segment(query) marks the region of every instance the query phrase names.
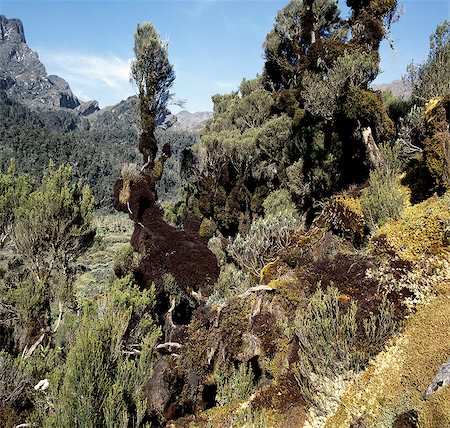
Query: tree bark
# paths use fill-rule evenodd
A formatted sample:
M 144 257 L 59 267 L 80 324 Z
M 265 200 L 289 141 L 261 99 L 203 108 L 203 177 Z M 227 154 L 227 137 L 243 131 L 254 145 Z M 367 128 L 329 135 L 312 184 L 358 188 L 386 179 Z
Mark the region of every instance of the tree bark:
M 362 129 L 362 138 L 367 151 L 370 162 L 373 169 L 379 168 L 383 164 L 382 160 L 378 146 L 377 146 L 373 137 L 372 130 L 370 126 Z

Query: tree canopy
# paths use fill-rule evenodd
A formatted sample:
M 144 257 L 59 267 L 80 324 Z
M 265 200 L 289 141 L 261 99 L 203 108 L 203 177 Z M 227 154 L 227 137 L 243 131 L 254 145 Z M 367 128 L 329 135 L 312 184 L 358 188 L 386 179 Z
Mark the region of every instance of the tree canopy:
M 170 89 L 173 84 L 175 77 L 173 67 L 170 63 L 168 57 L 168 41 L 162 41 L 159 34 L 155 28 L 151 23 L 146 23 L 142 25 L 138 24 L 134 39 L 134 48 L 135 58 L 132 62 L 131 67 L 131 80 L 136 83 L 138 91 L 140 115 L 140 121 L 141 131 L 139 148 L 144 155 L 144 162 L 152 166 L 157 152 L 156 140 L 154 134 L 158 117 L 164 113 L 171 97 Z

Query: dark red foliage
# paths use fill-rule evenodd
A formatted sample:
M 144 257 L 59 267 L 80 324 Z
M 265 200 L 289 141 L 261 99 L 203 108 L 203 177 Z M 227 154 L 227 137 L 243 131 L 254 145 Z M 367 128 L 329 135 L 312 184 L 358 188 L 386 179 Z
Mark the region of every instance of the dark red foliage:
M 272 355 L 276 352 L 277 348 L 277 343 L 276 339 L 280 336 L 281 333 L 277 325 L 277 321 L 274 315 L 270 313 L 266 312 L 262 312 L 252 318 L 252 332 L 260 339 L 262 348 L 266 355 Z
M 308 265 L 303 267 L 298 274 L 300 281 L 308 283 L 313 293 L 318 283 L 325 291 L 328 286 L 335 286 L 343 296 L 355 301 L 358 303 L 357 319 L 360 320 L 365 318 L 372 314 L 376 314 L 379 307 L 383 300 L 384 296 L 377 280 L 366 276 L 367 269 L 372 266 L 373 261 L 366 257 L 356 254 L 345 254 L 339 253 L 333 258 L 325 258 L 317 261 L 313 261 Z M 387 296 L 389 300 L 393 302 L 395 306 L 397 320 L 406 317 L 407 309 L 402 302 L 405 299 L 407 291 L 403 291 L 400 293 L 392 292 Z
M 140 174 L 140 179 L 131 183 L 129 202 L 125 205 L 119 201 L 119 196 L 123 183 L 121 179 L 117 181 L 114 188 L 115 208 L 120 211 L 129 213 L 130 217 L 135 223 L 135 228 L 131 240 L 132 247 L 143 256 L 136 272 L 136 277 L 141 287 L 148 288 L 153 283 L 161 285 L 163 275 L 169 273 L 173 275 L 177 283 L 188 293 L 192 290 L 201 292 L 203 296 L 209 295 L 213 284 L 217 280 L 219 271 L 216 258 L 201 239 L 183 230 L 174 228 L 164 221 L 162 209 L 156 204 L 155 183 L 151 173 L 146 170 Z

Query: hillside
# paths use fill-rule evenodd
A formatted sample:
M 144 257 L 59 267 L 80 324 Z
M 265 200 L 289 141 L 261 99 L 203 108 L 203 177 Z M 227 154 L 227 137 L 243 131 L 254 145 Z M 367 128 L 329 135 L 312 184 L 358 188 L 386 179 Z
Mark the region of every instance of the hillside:
M 138 136 L 137 119 L 138 115 L 136 97 L 131 97 L 117 104 L 100 110 L 96 101 L 80 102 L 72 92 L 68 83 L 57 76 L 48 76 L 37 54 L 26 43 L 24 27 L 19 19 L 9 20 L 0 15 L 0 136 L 2 143 L 0 154 L 0 168 L 5 169 L 11 158 L 15 158 L 17 170 L 38 178 L 51 159 L 58 164 L 67 162 L 75 166 L 75 174 L 89 183 L 95 194 L 97 207 L 112 207 L 111 189 L 124 164 L 136 162 L 137 156 L 136 143 Z M 162 199 L 176 199 L 181 183 L 181 166 L 183 150 L 195 144 L 198 132 L 210 114 L 206 113 L 194 114 L 185 111 L 173 116 L 168 110 L 158 119 L 160 148 L 169 140 L 172 144 L 174 156 L 159 186 Z
M 95 101 L 79 104 L 68 85 L 45 74 L 45 68 L 27 46 L 21 21 L 0 17 L 5 78 L 0 103 L 0 427 L 23 428 L 450 428 L 450 125 L 450 21 L 438 25 L 431 36 L 428 60 L 407 68 L 408 90 L 397 81 L 388 86 L 372 85 L 380 71 L 380 49 L 402 9 L 396 0 L 348 0 L 342 13 L 336 0 L 291 0 L 279 10 L 262 44 L 263 68 L 253 79 L 243 78 L 237 90 L 212 96 L 213 112 L 169 113 L 176 76 L 166 40 L 150 21 L 136 25 L 130 73 L 137 94 L 117 104 L 99 110 Z M 185 10 L 172 5 L 190 30 Z M 207 5 L 222 18 L 222 5 Z M 229 79 L 214 85 L 232 87 Z

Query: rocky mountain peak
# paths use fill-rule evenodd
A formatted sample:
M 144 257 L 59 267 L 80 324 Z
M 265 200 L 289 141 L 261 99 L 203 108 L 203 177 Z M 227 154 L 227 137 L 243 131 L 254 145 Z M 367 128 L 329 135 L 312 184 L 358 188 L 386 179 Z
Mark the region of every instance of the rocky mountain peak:
M 11 41 L 26 43 L 23 25 L 20 19 L 7 19 L 4 15 L 0 15 L 0 41 L 10 40 Z
M 29 106 L 47 107 L 60 107 L 74 109 L 80 105 L 80 101 L 72 92 L 68 83 L 63 79 L 57 76 L 49 76 L 35 51 L 26 44 L 23 25 L 19 19 L 8 19 L 1 14 L 0 19 L 0 90 L 5 90 L 12 98 Z

